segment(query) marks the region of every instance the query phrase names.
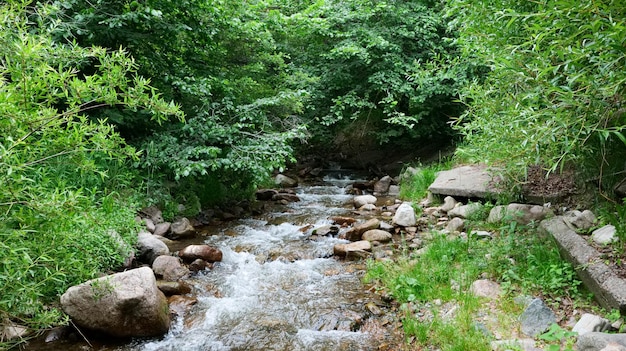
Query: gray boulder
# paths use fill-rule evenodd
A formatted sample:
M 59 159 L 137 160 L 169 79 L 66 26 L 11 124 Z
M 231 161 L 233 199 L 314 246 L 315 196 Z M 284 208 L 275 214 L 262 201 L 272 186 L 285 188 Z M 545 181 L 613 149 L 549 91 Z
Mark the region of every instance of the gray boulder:
M 398 208 L 392 220 L 393 224 L 398 226 L 407 227 L 415 226 L 417 222 L 415 211 L 410 203 L 402 203 Z
M 449 217 L 458 217 L 466 219 L 477 213 L 482 209 L 483 205 L 480 203 L 472 203 L 465 205 L 457 206 L 451 210 L 450 209 L 447 213 Z
M 296 187 L 298 185 L 298 181 L 294 179 L 282 174 L 278 174 L 275 178 L 274 180 L 277 185 L 284 188 Z
M 545 305 L 545 303 L 540 299 L 537 298 L 532 300 L 520 317 L 521 323 L 521 329 L 524 334 L 529 336 L 534 337 L 544 332 L 554 323 L 556 323 L 556 317 L 553 311 Z
M 152 206 L 144 208 L 143 209 L 139 211 L 139 213 L 143 218 L 147 218 L 151 219 L 154 224 L 158 224 L 163 222 L 162 211 L 156 207 L 155 206 Z
M 393 180 L 390 176 L 386 175 L 375 183 L 374 186 L 374 193 L 377 194 L 384 194 L 388 193 Z
M 502 294 L 502 290 L 499 284 L 490 280 L 486 279 L 482 279 L 472 282 L 470 289 L 471 293 L 478 297 L 482 297 L 490 299 L 497 299 Z
M 611 325 L 610 321 L 606 319 L 596 315 L 585 313 L 581 317 L 572 329 L 573 332 L 577 332 L 579 336 L 591 332 L 602 332 L 606 331 L 610 329 Z
M 583 211 L 573 210 L 575 211 L 569 211 L 563 215 L 563 219 L 565 223 L 569 226 L 575 231 L 586 231 L 592 228 L 596 224 L 597 220 L 595 216 L 591 211 L 587 210 Z
M 188 219 L 183 217 L 177 220 L 171 224 L 171 233 L 173 237 L 178 238 L 186 238 L 193 237 L 196 233 L 195 227 L 193 227 Z
M 444 199 L 444 204 L 441 206 L 440 207 L 442 211 L 447 212 L 451 210 L 456 207 L 457 203 L 458 203 L 454 198 L 450 196 L 446 196 Z
M 358 195 L 360 196 L 355 196 L 353 200 L 354 206 L 354 207 L 358 209 L 365 205 L 369 204 L 373 204 L 375 205 L 377 201 L 376 197 L 372 195 Z
M 156 236 L 160 236 L 162 237 L 166 235 L 170 232 L 171 227 L 171 223 L 167 222 L 163 222 L 155 225 L 155 231 L 152 233 Z
M 365 240 L 372 242 L 372 241 L 376 241 L 381 243 L 385 243 L 391 241 L 392 237 L 392 234 L 386 231 L 378 229 L 367 230 L 362 236 L 362 239 Z
M 598 244 L 602 245 L 606 245 L 614 242 L 618 240 L 616 233 L 616 227 L 612 225 L 605 225 L 604 227 L 594 230 L 592 234 L 592 240 Z
M 166 281 L 176 281 L 188 275 L 189 274 L 189 270 L 181 264 L 179 258 L 167 255 L 163 255 L 156 258 L 152 265 L 152 269 L 156 276 L 161 277 Z
M 146 231 L 141 231 L 138 235 L 138 240 L 136 245 L 138 250 L 138 256 L 140 260 L 147 263 L 152 264 L 155 259 L 159 256 L 164 255 L 169 255 L 169 250 L 166 244 L 164 243 L 155 236 Z
M 464 229 L 465 223 L 463 219 L 456 217 L 450 220 L 447 225 L 446 228 L 450 233 L 459 232 L 460 232 Z
M 626 351 L 626 334 L 612 334 L 597 332 L 590 332 L 579 336 L 576 345 L 578 351 L 599 351 L 603 350 L 608 351 Z
M 158 336 L 167 332 L 170 325 L 169 309 L 165 296 L 157 287 L 155 278 L 151 269 L 147 267 L 140 268 L 88 281 L 79 285 L 71 287 L 61 296 L 61 305 L 63 309 L 79 327 L 101 332 L 116 337 L 137 337 Z

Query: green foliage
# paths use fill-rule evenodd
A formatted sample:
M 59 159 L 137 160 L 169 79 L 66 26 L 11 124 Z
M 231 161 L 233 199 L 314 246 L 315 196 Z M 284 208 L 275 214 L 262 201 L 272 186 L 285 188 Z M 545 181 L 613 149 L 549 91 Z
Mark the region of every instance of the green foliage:
M 513 0 L 500 2 L 453 0 L 447 2 L 452 26 L 460 31 L 458 42 L 466 57 L 488 65 L 492 69 L 485 82 L 474 82 L 463 89 L 461 100 L 468 105 L 468 109 L 455 125 L 464 136 L 467 143 L 456 152 L 462 159 L 504 165 L 516 176 L 522 175 L 528 164 L 544 165 L 551 173 L 573 163 L 595 172 L 609 161 L 617 161 L 622 165 L 625 138 L 623 133 L 625 126 L 624 99 L 626 76 L 626 23 L 623 3 L 613 1 L 584 1 L 562 0 L 530 2 Z
M 549 302 L 558 303 L 564 295 L 582 302 L 580 283 L 572 266 L 562 260 L 554 243 L 541 238 L 529 228 L 513 225 L 504 227 L 490 240 L 478 239 L 470 234 L 468 239 L 454 238 L 434 233 L 435 237 L 427 246 L 425 252 L 414 258 L 409 251 L 398 262 L 368 262 L 367 272 L 364 278 L 366 282 L 376 282 L 407 309 L 403 324 L 407 337 L 414 336 L 419 345 L 434 347 L 444 350 L 489 349 L 488 338 L 475 325 L 475 316 L 481 305 L 480 301 L 469 293 L 470 284 L 484 274 L 499 282 L 507 294 L 540 294 Z M 408 305 L 424 309 L 438 299 L 443 303 L 450 302 L 459 307 L 453 318 L 439 316 L 435 306 L 431 311 L 434 315 L 431 320 L 414 315 Z
M 316 78 L 310 82 L 311 98 L 308 110 L 311 119 L 320 124 L 322 129 L 332 125 L 336 128 L 346 128 L 355 118 L 373 124 L 374 137 L 383 143 L 402 137 L 427 137 L 449 133 L 448 120 L 461 112 L 461 106 L 454 101 L 460 87 L 479 74 L 480 69 L 474 66 L 471 62 L 458 60 L 453 32 L 448 31 L 438 3 L 429 1 L 326 1 L 317 2 L 299 13 L 290 15 L 285 21 L 289 32 L 296 33 L 284 40 L 284 48 L 299 69 L 307 76 Z
M 172 2 L 168 0 L 153 0 L 138 2 L 103 0 L 90 3 L 78 0 L 57 1 L 56 19 L 62 23 L 54 32 L 59 41 L 74 38 L 84 45 L 95 44 L 111 48 L 124 47 L 137 59 L 140 74 L 149 77 L 165 96 L 178 102 L 187 115 L 188 124 L 170 123 L 161 128 L 138 121 L 137 116 L 121 113 L 110 115 L 123 135 L 132 138 L 132 144 L 147 150 L 146 156 L 136 164 L 155 176 L 164 175 L 166 180 L 190 179 L 197 184 L 206 178 L 217 179 L 230 188 L 242 187 L 241 192 L 246 193 L 249 187 L 263 180 L 274 170 L 283 167 L 286 161 L 292 159 L 292 140 L 303 137 L 305 128 L 296 116 L 301 112 L 308 92 L 291 85 L 285 55 L 278 50 L 270 29 L 277 25 L 269 13 L 270 3 L 263 1 L 239 2 L 191 0 Z
M 418 200 L 424 198 L 428 192 L 428 188 L 435 180 L 438 172 L 449 168 L 448 162 L 444 162 L 423 167 L 418 167 L 417 172 L 413 174 L 408 174 L 405 170 L 403 180 L 402 180 L 400 192 L 400 197 L 404 199 L 413 199 Z
M 573 351 L 576 340 L 578 333 L 566 330 L 562 328 L 557 324 L 552 324 L 548 330 L 544 333 L 538 336 L 539 339 L 544 341 L 548 344 L 546 350 L 549 351 Z
M 56 298 L 69 287 L 120 265 L 131 249 L 136 232 L 134 192 L 126 188 L 135 177 L 124 162 L 137 156 L 136 150 L 126 144 L 107 121 L 90 119 L 86 115 L 101 109 L 135 111 L 142 110 L 157 123 L 164 121 L 170 113 L 182 118 L 182 112 L 173 104 L 160 99 L 146 79 L 136 75 L 136 63 L 122 50 L 108 51 L 100 47 L 83 48 L 74 43 L 61 44 L 53 42 L 49 30 L 38 21 L 50 13 L 51 7 L 24 1 L 0 6 L 0 155 L 0 291 L 0 319 L 10 318 L 35 329 L 45 328 L 65 320 L 56 303 Z

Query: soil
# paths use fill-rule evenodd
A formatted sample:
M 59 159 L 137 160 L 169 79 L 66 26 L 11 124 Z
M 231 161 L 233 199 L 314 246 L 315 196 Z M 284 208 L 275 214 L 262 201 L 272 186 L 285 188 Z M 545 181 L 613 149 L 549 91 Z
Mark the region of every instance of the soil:
M 523 187 L 525 193 L 541 196 L 565 196 L 577 193 L 578 189 L 575 180 L 575 175 L 573 170 L 565 170 L 561 173 L 548 173 L 543 167 L 534 164 L 527 169 L 527 180 Z

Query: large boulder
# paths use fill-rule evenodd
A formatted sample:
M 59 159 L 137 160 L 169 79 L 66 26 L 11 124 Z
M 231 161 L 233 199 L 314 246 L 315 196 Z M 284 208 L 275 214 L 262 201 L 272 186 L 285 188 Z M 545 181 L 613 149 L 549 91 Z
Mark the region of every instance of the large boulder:
M 201 259 L 208 262 L 217 262 L 221 261 L 223 256 L 222 252 L 218 249 L 214 247 L 207 245 L 189 245 L 183 249 L 179 252 L 179 256 L 186 262 L 192 262 L 197 259 Z
M 298 181 L 294 179 L 282 174 L 278 174 L 274 179 L 276 185 L 277 185 L 284 188 L 295 187 L 298 185 Z
M 169 309 L 165 296 L 157 287 L 156 280 L 151 269 L 147 267 L 140 268 L 91 280 L 76 286 L 70 287 L 61 297 L 61 305 L 63 309 L 79 327 L 104 333 L 116 337 L 135 337 L 158 336 L 167 332 L 170 325 Z
M 146 231 L 141 231 L 138 235 L 138 240 L 136 245 L 138 250 L 138 258 L 142 261 L 147 263 L 152 264 L 155 259 L 159 256 L 164 255 L 169 255 L 169 250 L 166 244 L 159 240 L 158 237 L 153 235 Z
M 415 211 L 410 203 L 402 203 L 398 208 L 392 220 L 392 223 L 398 226 L 407 227 L 415 226 L 417 222 Z
M 177 220 L 171 224 L 171 235 L 175 238 L 184 238 L 193 237 L 196 233 L 195 227 L 193 227 L 188 219 L 183 217 Z

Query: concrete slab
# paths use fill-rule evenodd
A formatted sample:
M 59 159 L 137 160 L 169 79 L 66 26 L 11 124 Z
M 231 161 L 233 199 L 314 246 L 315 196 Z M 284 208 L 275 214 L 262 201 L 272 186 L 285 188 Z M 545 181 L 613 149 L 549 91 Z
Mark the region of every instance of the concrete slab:
M 603 262 L 601 255 L 592 247 L 587 242 L 587 241 L 575 232 L 567 225 L 561 216 L 542 221 L 541 227 L 550 234 L 555 240 L 563 256 L 573 265 L 584 284 L 594 295 L 595 299 L 607 310 L 618 309 L 622 315 L 626 315 L 626 280 L 622 279 L 605 264 Z
M 456 197 L 475 198 L 492 198 L 498 195 L 500 192 L 496 187 L 499 178 L 495 178 L 487 169 L 485 166 L 475 165 L 457 167 L 450 170 L 439 172 L 436 179 L 429 188 L 430 192 L 437 195 L 444 195 Z

